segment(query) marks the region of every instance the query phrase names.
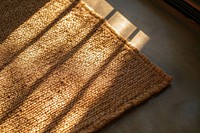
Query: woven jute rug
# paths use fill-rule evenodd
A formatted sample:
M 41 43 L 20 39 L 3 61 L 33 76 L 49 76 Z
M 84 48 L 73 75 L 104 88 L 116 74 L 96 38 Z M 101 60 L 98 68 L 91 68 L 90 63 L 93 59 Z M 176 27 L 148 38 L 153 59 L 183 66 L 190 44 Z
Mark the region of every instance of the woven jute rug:
M 171 82 L 171 77 L 166 74 L 159 68 L 153 64 L 145 57 L 138 52 L 138 50 L 130 46 L 128 42 L 115 32 L 107 23 L 107 22 L 92 11 L 82 2 L 78 0 L 46 0 L 41 1 L 35 0 L 5 0 L 0 2 L 1 21 L 0 24 L 0 87 L 0 132 L 23 132 L 91 132 L 95 131 L 121 114 L 128 109 L 139 104 L 150 97 L 154 94 L 159 92 L 167 86 Z

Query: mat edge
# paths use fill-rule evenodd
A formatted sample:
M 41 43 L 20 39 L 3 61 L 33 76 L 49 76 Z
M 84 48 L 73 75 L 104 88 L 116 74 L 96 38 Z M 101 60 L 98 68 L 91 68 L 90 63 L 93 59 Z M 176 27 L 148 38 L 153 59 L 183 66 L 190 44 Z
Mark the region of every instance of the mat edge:
M 96 12 L 89 6 L 84 1 L 80 0 L 80 2 L 83 6 L 83 7 L 89 11 L 89 13 L 93 15 L 99 19 L 103 21 L 104 21 L 105 25 L 111 32 L 115 34 L 118 38 L 119 39 L 123 42 L 124 42 L 126 47 L 124 47 L 128 49 L 126 50 L 130 50 L 138 55 L 139 55 L 140 59 L 142 59 L 147 65 L 148 63 L 150 67 L 154 67 L 152 68 L 158 72 L 158 73 L 162 74 L 163 77 L 164 75 L 169 77 L 172 81 L 173 77 L 167 74 L 156 64 L 150 61 L 151 60 L 142 53 L 135 47 L 130 44 L 131 43 L 126 40 L 128 39 L 126 39 L 122 36 L 110 25 L 106 19 L 105 19 L 100 15 Z
M 150 59 L 140 52 L 139 51 L 138 49 L 133 46 L 110 25 L 106 19 L 105 19 L 100 15 L 94 11 L 91 7 L 87 5 L 84 1 L 80 0 L 80 4 L 87 10 L 90 11 L 88 12 L 104 22 L 106 27 L 113 33 L 123 42 L 124 42 L 127 49 L 128 50 L 130 50 L 138 55 L 144 62 L 146 64 L 150 67 L 152 67 L 162 78 L 163 76 L 163 80 L 161 83 L 154 87 L 148 89 L 147 91 L 143 92 L 139 95 L 133 99 L 128 101 L 118 108 L 116 112 L 114 112 L 108 116 L 103 117 L 97 122 L 93 123 L 84 130 L 84 129 L 79 131 L 82 133 L 83 132 L 88 132 L 88 133 L 97 131 L 98 130 L 113 120 L 121 115 L 126 111 L 133 107 L 137 106 L 141 103 L 147 100 L 154 95 L 157 94 L 168 86 L 171 82 L 173 78 L 169 75 L 164 72 L 161 68 L 152 62 L 151 63 Z
M 169 78 L 166 76 L 162 83 L 157 85 L 157 86 L 147 90 L 147 91 L 142 93 L 133 99 L 128 101 L 129 102 L 124 103 L 123 106 L 121 106 L 114 112 L 108 116 L 103 117 L 97 122 L 93 123 L 89 126 L 88 126 L 86 130 L 81 130 L 80 133 L 89 133 L 97 131 L 101 128 L 103 127 L 115 119 L 120 116 L 125 112 L 132 108 L 137 106 L 149 99 L 154 95 L 159 93 L 161 91 L 166 87 L 168 86 L 171 81 L 171 78 Z

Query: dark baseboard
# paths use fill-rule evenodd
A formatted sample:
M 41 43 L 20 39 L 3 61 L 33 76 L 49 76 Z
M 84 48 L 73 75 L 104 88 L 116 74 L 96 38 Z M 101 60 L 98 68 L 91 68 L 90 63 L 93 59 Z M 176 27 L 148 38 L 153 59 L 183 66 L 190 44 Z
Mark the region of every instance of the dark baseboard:
M 180 12 L 185 16 L 190 19 L 192 20 L 199 25 L 200 25 L 200 11 L 196 8 L 190 4 L 189 5 L 186 1 L 180 0 L 164 0 L 165 2 Z

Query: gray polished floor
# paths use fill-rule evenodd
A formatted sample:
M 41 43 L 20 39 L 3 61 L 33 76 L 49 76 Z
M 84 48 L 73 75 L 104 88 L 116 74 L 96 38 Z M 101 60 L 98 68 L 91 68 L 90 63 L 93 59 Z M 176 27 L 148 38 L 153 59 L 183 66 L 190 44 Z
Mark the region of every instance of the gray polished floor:
M 94 1 L 92 0 L 85 0 L 93 9 L 103 16 L 107 16 L 108 20 L 115 29 L 126 38 L 127 38 L 144 54 L 153 62 L 159 66 L 174 78 L 170 87 L 158 95 L 153 97 L 141 105 L 131 109 L 121 116 L 100 130 L 99 133 L 174 133 L 200 133 L 200 33 L 196 31 L 191 26 L 186 24 L 182 19 L 169 12 L 155 1 L 139 0 L 107 0 L 103 2 L 99 0 Z M 129 21 L 125 24 L 120 20 L 125 18 Z M 121 29 L 125 28 L 125 30 Z

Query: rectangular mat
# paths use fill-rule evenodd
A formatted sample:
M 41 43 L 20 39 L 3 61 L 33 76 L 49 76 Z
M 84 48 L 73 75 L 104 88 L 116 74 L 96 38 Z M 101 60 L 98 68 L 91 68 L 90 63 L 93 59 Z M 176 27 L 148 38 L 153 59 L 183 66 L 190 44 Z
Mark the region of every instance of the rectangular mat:
M 88 8 L 85 4 L 78 0 L 46 0 L 41 1 L 31 0 L 12 1 L 8 0 L 0 1 L 1 16 L 2 22 L 0 22 L 0 114 L 0 132 L 78 132 L 91 132 L 95 131 L 121 114 L 128 109 L 139 104 L 154 94 L 159 92 L 167 86 L 171 82 L 171 77 L 166 74 L 159 68 L 153 64 L 145 57 L 139 53 L 137 49 L 130 47 L 127 41 L 115 33 L 105 20 L 101 18 Z

